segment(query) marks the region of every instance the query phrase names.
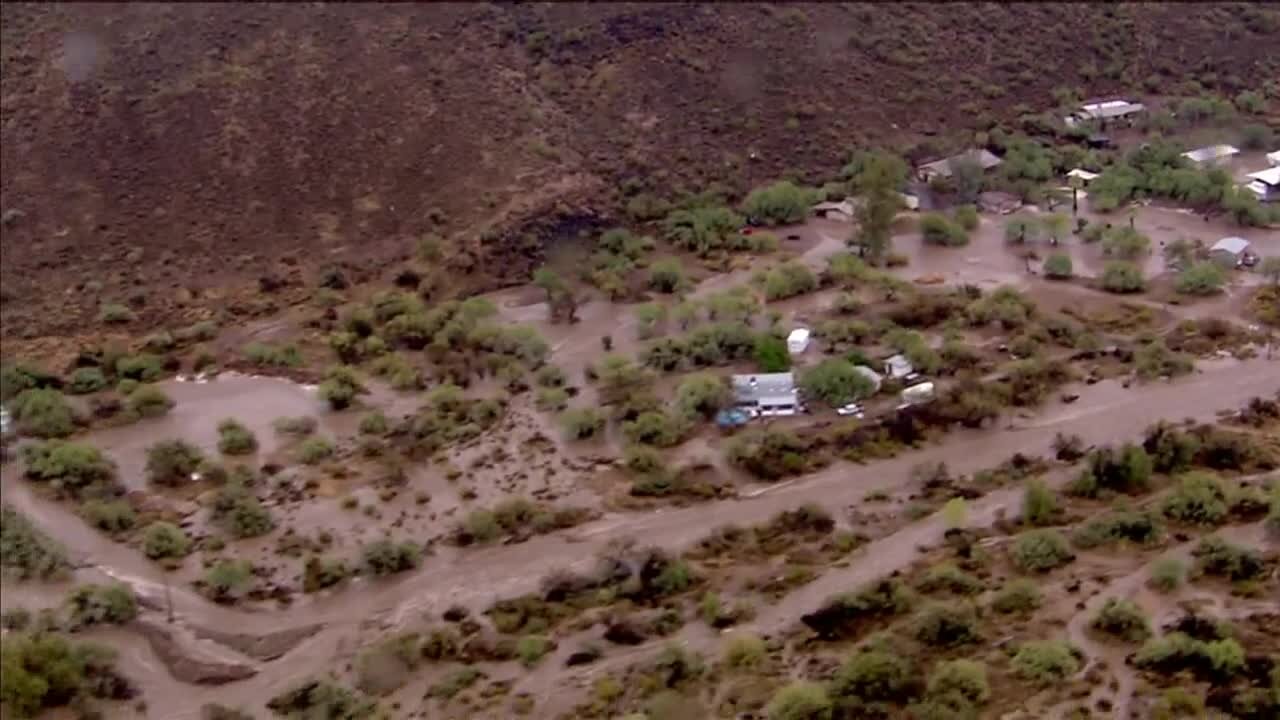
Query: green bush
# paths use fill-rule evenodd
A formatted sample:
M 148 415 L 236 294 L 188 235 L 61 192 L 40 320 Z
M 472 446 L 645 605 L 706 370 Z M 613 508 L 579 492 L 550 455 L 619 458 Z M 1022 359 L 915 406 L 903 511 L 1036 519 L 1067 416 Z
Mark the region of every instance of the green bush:
M 818 399 L 832 407 L 838 407 L 853 401 L 863 399 L 871 395 L 875 388 L 873 382 L 848 361 L 837 358 L 829 358 L 810 368 L 803 371 L 799 380 L 799 386 L 806 397 Z
M 307 681 L 269 700 L 265 706 L 279 717 L 324 720 L 356 720 L 380 717 L 376 703 L 343 686 L 322 679 Z
M 116 583 L 108 585 L 85 585 L 77 587 L 67 596 L 66 603 L 71 621 L 75 627 L 82 627 L 98 624 L 125 624 L 136 618 L 138 611 L 137 601 L 131 589 L 123 584 Z
M 1012 558 L 1016 566 L 1024 572 L 1046 572 L 1071 562 L 1075 556 L 1070 550 L 1067 540 L 1059 532 L 1052 530 L 1032 530 L 1019 536 L 1015 542 L 1012 551 Z
M 962 246 L 968 244 L 969 240 L 967 231 L 960 224 L 953 222 L 942 213 L 930 212 L 921 216 L 919 224 L 924 241 L 929 244 L 945 246 Z
M 1128 226 L 1120 226 L 1105 232 L 1102 241 L 1104 254 L 1124 260 L 1133 260 L 1149 253 L 1151 241 L 1148 237 Z
M 992 609 L 1001 614 L 1028 613 L 1040 607 L 1043 601 L 1037 582 L 1022 578 L 1009 581 L 999 590 L 993 598 L 991 604 Z
M 591 438 L 604 429 L 605 417 L 593 408 L 573 408 L 561 413 L 560 422 L 566 436 L 572 440 L 579 440 Z
M 301 416 L 299 417 L 283 417 L 275 419 L 272 424 L 273 428 L 277 434 L 296 436 L 305 436 L 314 433 L 317 428 L 318 424 L 315 418 L 307 416 Z
M 1070 494 L 1086 497 L 1095 497 L 1102 491 L 1129 493 L 1141 492 L 1148 488 L 1153 462 L 1144 448 L 1130 444 L 1126 444 L 1118 450 L 1108 445 L 1092 451 L 1088 458 L 1088 466 L 1067 489 Z
M 228 533 L 237 538 L 247 538 L 261 536 L 274 529 L 275 523 L 269 510 L 240 482 L 228 482 L 215 494 L 212 506 L 211 519 Z
M 1208 575 L 1222 577 L 1234 582 L 1254 580 L 1264 574 L 1267 567 L 1260 553 L 1255 550 L 1234 545 L 1216 536 L 1210 536 L 1202 540 L 1193 551 L 1199 571 Z
M 980 220 L 977 208 L 972 205 L 962 205 L 955 209 L 954 216 L 955 221 L 960 227 L 966 231 L 973 231 L 979 226 Z
M 33 525 L 27 518 L 7 505 L 0 507 L 0 567 L 5 575 L 23 579 L 35 579 L 48 580 L 61 578 L 71 568 L 70 562 L 63 548 Z
M 650 269 L 649 280 L 649 286 L 656 291 L 669 294 L 678 291 L 688 283 L 681 262 L 674 258 L 666 258 L 654 262 Z
M 114 486 L 116 475 L 116 465 L 96 447 L 79 443 L 56 440 L 47 440 L 23 447 L 26 477 L 34 480 L 53 484 L 76 495 L 93 486 Z
M 777 430 L 748 431 L 739 435 L 730 442 L 726 451 L 727 461 L 760 479 L 773 480 L 803 473 L 808 466 L 808 444 L 790 432 Z
M 790 298 L 816 290 L 818 286 L 817 277 L 802 263 L 793 261 L 780 264 L 768 270 L 757 273 L 754 277 L 754 281 L 761 286 L 767 300 L 772 301 Z
M 304 593 L 312 593 L 339 584 L 349 576 L 350 572 L 344 561 L 340 559 L 311 556 L 304 565 L 303 584 Z
M 116 303 L 106 303 L 101 306 L 98 317 L 99 321 L 108 324 L 126 324 L 135 321 L 137 318 L 136 314 L 126 306 Z
M 541 659 L 555 648 L 555 643 L 545 636 L 537 635 L 527 635 L 520 638 L 516 646 L 516 656 L 525 667 L 530 668 L 536 666 Z
M 767 333 L 758 334 L 754 342 L 753 357 L 760 372 L 767 373 L 785 372 L 791 367 L 790 355 L 784 339 Z
M 965 603 L 934 604 L 923 610 L 917 619 L 913 630 L 914 638 L 933 647 L 954 647 L 979 641 L 976 616 L 973 607 Z
M 296 346 L 289 344 L 281 347 L 261 342 L 252 342 L 244 347 L 243 354 L 249 362 L 259 366 L 291 368 L 303 366 L 303 358 Z
M 324 381 L 319 385 L 318 394 L 321 399 L 327 402 L 332 410 L 341 410 L 349 407 L 357 396 L 367 392 L 351 368 L 344 366 L 338 366 L 329 370 Z
M 963 659 L 940 662 L 929 675 L 927 690 L 929 696 L 938 698 L 957 697 L 974 704 L 983 704 L 990 696 L 990 689 L 987 679 L 986 668 L 982 663 Z
M 56 388 L 59 382 L 57 377 L 38 369 L 19 364 L 0 363 L 0 401 L 8 402 L 25 390 L 40 388 Z
M 1162 502 L 1162 511 L 1165 516 L 1176 521 L 1189 524 L 1218 525 L 1226 519 L 1229 512 L 1227 493 L 1221 482 L 1215 475 L 1205 472 L 1192 472 L 1181 476 L 1177 488 Z
M 769 226 L 796 224 L 802 222 L 808 214 L 810 207 L 819 200 L 815 191 L 797 186 L 789 181 L 779 181 L 763 188 L 758 188 L 750 192 L 743 204 L 742 210 L 748 216 Z
M 656 411 L 648 411 L 640 414 L 634 419 L 622 423 L 623 432 L 630 442 L 657 447 L 671 447 L 681 442 L 690 423 L 682 416 Z
M 1145 511 L 1138 512 L 1119 510 L 1092 519 L 1073 534 L 1072 541 L 1076 546 L 1088 549 L 1123 541 L 1140 545 L 1150 545 L 1159 540 L 1163 530 L 1157 518 L 1153 513 Z
M 919 683 L 915 670 L 909 660 L 885 650 L 868 649 L 854 652 L 836 672 L 831 682 L 831 691 L 836 698 L 856 698 L 865 702 L 902 702 L 914 695 Z
M 152 382 L 161 378 L 164 373 L 162 360 L 158 356 L 147 353 L 138 354 L 121 357 L 116 361 L 116 375 L 122 378 L 134 380 L 140 382 Z
M 299 444 L 297 451 L 297 457 L 299 462 L 306 465 L 313 465 L 318 464 L 332 457 L 335 452 L 335 447 L 331 441 L 322 437 L 308 437 Z
M 726 644 L 723 655 L 725 664 L 730 668 L 736 669 L 751 670 L 759 668 L 765 661 L 767 654 L 767 649 L 764 641 L 758 636 L 742 632 L 737 632 L 730 636 Z
M 71 406 L 59 391 L 51 389 L 33 388 L 22 391 L 12 398 L 9 408 L 16 429 L 20 434 L 42 438 L 61 438 L 72 434 L 76 429 L 76 417 Z
M 1175 281 L 1175 288 L 1179 293 L 1194 295 L 1208 295 L 1215 294 L 1221 291 L 1227 280 L 1225 273 L 1218 263 L 1211 261 L 1201 261 L 1193 264 L 1180 272 Z
M 1056 496 L 1041 479 L 1032 479 L 1027 482 L 1023 497 L 1022 512 L 1022 518 L 1025 523 L 1034 526 L 1044 526 L 1053 524 L 1060 512 Z
M 1141 642 L 1151 635 L 1151 629 L 1147 617 L 1137 605 L 1130 601 L 1109 597 L 1090 622 L 1090 626 L 1094 629 L 1129 642 Z
M 389 539 L 382 539 L 370 543 L 364 546 L 362 553 L 365 566 L 374 576 L 383 576 L 415 569 L 421 561 L 421 550 L 415 543 L 407 541 L 403 542 L 395 542 Z
M 192 477 L 202 466 L 204 462 L 203 454 L 198 447 L 179 439 L 160 441 L 147 449 L 146 469 L 148 480 L 152 483 L 165 486 L 178 486 L 191 481 Z
M 1186 567 L 1182 560 L 1172 557 L 1156 560 L 1152 565 L 1148 584 L 1154 589 L 1163 593 L 1170 593 L 1180 587 L 1184 581 L 1186 574 Z
M 60 634 L 48 632 L 13 633 L 0 640 L 0 659 L 4 669 L 0 676 L 0 698 L 6 710 L 17 718 L 34 717 L 42 714 L 42 710 L 80 703 L 91 697 L 111 697 L 128 688 L 114 671 L 115 651 L 110 648 L 87 642 L 78 642 Z
M 1070 279 L 1073 275 L 1073 263 L 1069 255 L 1062 253 L 1055 253 L 1050 255 L 1044 262 L 1043 269 L 1046 277 L 1052 279 Z
M 1129 261 L 1111 261 L 1106 264 L 1101 279 L 1102 287 L 1107 291 L 1121 294 L 1142 292 L 1146 286 L 1146 280 L 1140 267 Z
M 951 563 L 941 563 L 930 568 L 917 586 L 921 591 L 930 593 L 937 592 L 946 592 L 961 595 L 973 595 L 982 591 L 982 583 L 977 578 L 965 572 Z
M 153 560 L 168 559 L 178 559 L 186 556 L 191 550 L 191 541 L 184 531 L 177 526 L 167 522 L 157 521 L 148 526 L 144 531 L 142 540 L 144 554 Z
M 221 453 L 229 455 L 241 455 L 250 454 L 256 451 L 258 447 L 258 442 L 255 436 L 246 426 L 234 419 L 229 418 L 221 421 L 216 428 L 219 436 L 218 448 Z
M 720 207 L 701 207 L 674 210 L 664 219 L 664 227 L 667 236 L 676 246 L 705 256 L 711 252 L 729 247 L 739 235 L 744 219 L 728 208 Z
M 126 401 L 128 409 L 133 415 L 143 418 L 153 418 L 162 416 L 168 413 L 175 405 L 174 401 L 158 387 L 150 385 L 142 385 L 129 394 Z
M 1031 641 L 1022 645 L 1012 659 L 1012 667 L 1016 673 L 1026 679 L 1042 685 L 1050 685 L 1063 681 L 1076 673 L 1079 669 L 1079 659 L 1077 651 L 1069 645 L 1060 641 Z
M 239 600 L 253 583 L 252 564 L 245 560 L 224 559 L 219 561 L 207 570 L 203 578 L 204 591 L 212 601 L 220 603 L 233 603 Z
M 814 683 L 798 681 L 783 687 L 776 692 L 766 707 L 767 720 L 831 720 L 833 709 L 832 703 L 822 685 Z
M 68 385 L 69 392 L 76 394 L 87 394 L 97 392 L 107 387 L 107 380 L 101 369 L 96 367 L 82 367 L 74 371 Z
M 91 500 L 81 505 L 81 513 L 92 526 L 111 535 L 117 535 L 127 532 L 135 527 L 137 520 L 136 513 L 127 501 L 119 500 L 104 501 L 98 500 Z

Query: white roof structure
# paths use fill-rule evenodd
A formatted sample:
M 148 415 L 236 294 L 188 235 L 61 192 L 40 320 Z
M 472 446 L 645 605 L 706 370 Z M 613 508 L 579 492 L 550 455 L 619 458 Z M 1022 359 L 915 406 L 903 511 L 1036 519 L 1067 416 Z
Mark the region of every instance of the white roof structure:
M 816 204 L 812 207 L 812 211 L 816 213 L 826 213 L 832 211 L 838 212 L 852 218 L 855 212 L 855 208 L 853 203 L 850 199 L 846 199 L 840 202 L 824 202 Z
M 1076 168 L 1065 174 L 1069 178 L 1078 178 L 1086 183 L 1090 182 L 1098 177 L 1099 173 L 1088 171 L 1081 168 Z
M 1140 103 L 1134 103 L 1127 100 L 1114 100 L 1082 105 L 1078 114 L 1091 119 L 1104 119 L 1124 116 L 1141 112 L 1145 110 L 1145 106 Z
M 868 379 L 871 383 L 873 387 L 872 393 L 878 392 L 882 383 L 882 375 L 876 372 L 872 369 L 863 365 L 854 365 L 854 370 Z
M 898 354 L 888 358 L 885 362 L 886 373 L 895 378 L 903 377 L 913 372 L 914 368 L 910 361 L 902 354 Z
M 1268 153 L 1266 157 L 1269 163 L 1273 166 L 1280 166 L 1280 151 L 1276 151 L 1271 153 Z
M 764 374 L 734 375 L 732 381 L 735 399 L 738 404 L 793 404 L 798 400 L 793 374 L 789 372 Z
M 1246 175 L 1251 179 L 1272 187 L 1280 186 L 1280 166 L 1278 166 Z
M 812 332 L 806 328 L 796 328 L 790 332 L 787 338 L 787 343 L 807 343 Z
M 1227 144 L 1221 144 L 1205 147 L 1183 153 L 1182 156 L 1187 158 L 1195 163 L 1201 163 L 1224 159 L 1239 154 L 1239 149 Z
M 1232 255 L 1239 255 L 1245 252 L 1249 246 L 1249 242 L 1243 238 L 1233 236 L 1223 238 L 1216 242 L 1209 251 L 1212 252 L 1226 252 Z

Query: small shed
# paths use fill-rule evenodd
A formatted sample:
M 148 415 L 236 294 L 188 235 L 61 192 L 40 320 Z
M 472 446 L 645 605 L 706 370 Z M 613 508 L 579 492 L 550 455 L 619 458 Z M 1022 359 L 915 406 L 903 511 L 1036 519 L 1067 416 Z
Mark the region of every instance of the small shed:
M 1250 243 L 1243 238 L 1234 236 L 1222 238 L 1209 249 L 1209 258 L 1227 267 L 1236 267 L 1242 264 L 1248 254 Z
M 806 328 L 796 328 L 791 331 L 788 336 L 786 342 L 789 353 L 793 355 L 801 354 L 806 351 L 809 345 L 811 336 L 811 331 Z
M 884 373 L 891 378 L 895 379 L 899 379 L 911 374 L 915 371 L 911 362 L 903 354 L 897 354 L 885 360 Z
M 988 191 L 980 194 L 978 200 L 978 207 L 984 212 L 993 214 L 1006 215 L 1013 213 L 1022 206 L 1021 200 L 1013 194 L 999 191 Z
M 844 222 L 850 222 L 854 219 L 855 209 L 853 202 L 849 199 L 838 202 L 825 202 L 819 203 L 813 206 L 812 211 L 816 216 L 828 219 L 837 220 Z
M 862 365 L 854 365 L 854 370 L 869 380 L 873 388 L 870 394 L 874 394 L 880 391 L 883 379 L 881 374 L 876 372 L 872 368 Z
M 1240 153 L 1239 148 L 1226 144 L 1220 144 L 1205 147 L 1183 153 L 1182 156 L 1198 167 L 1210 167 L 1224 163 Z
M 1265 155 L 1270 165 L 1275 166 L 1280 166 L 1280 151 L 1276 151 Z
M 1247 176 L 1250 181 L 1244 186 L 1256 195 L 1261 202 L 1271 202 L 1280 200 L 1280 166 L 1253 173 Z

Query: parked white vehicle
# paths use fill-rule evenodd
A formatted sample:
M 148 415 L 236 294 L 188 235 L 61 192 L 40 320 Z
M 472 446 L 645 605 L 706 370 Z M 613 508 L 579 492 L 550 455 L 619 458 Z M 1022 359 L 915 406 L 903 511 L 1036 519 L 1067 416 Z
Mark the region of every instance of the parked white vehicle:
M 787 338 L 787 344 L 788 352 L 793 355 L 801 354 L 806 351 L 810 343 L 811 331 L 806 328 L 798 328 L 791 331 Z

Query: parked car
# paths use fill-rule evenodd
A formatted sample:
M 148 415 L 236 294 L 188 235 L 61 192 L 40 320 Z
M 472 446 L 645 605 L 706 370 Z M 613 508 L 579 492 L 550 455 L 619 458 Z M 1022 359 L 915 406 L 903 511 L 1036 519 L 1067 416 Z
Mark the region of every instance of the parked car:
M 836 411 L 839 416 L 852 416 L 859 419 L 864 418 L 864 412 L 862 407 L 857 403 L 849 403 L 836 409 Z

